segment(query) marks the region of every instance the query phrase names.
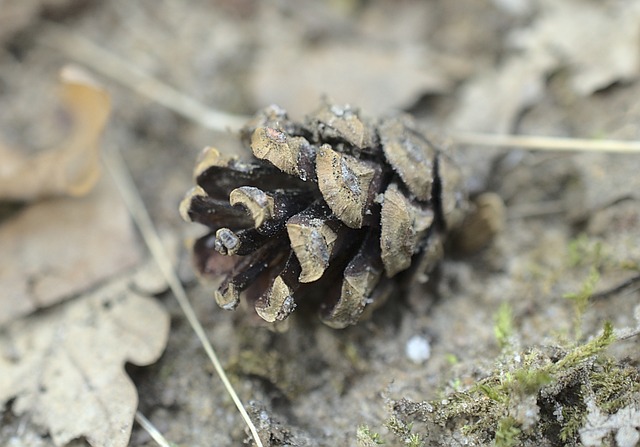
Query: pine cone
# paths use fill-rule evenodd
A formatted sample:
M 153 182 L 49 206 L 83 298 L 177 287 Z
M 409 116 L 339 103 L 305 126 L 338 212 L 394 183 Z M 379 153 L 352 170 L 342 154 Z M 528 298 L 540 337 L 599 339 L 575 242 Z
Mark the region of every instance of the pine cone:
M 380 303 L 399 282 L 424 281 L 442 253 L 445 232 L 461 222 L 466 204 L 459 170 L 449 157 L 434 147 L 415 127 L 408 117 L 394 117 L 373 121 L 364 119 L 356 109 L 326 104 L 301 123 L 290 120 L 284 110 L 273 105 L 257 115 L 242 131 L 243 142 L 252 149 L 254 157 L 249 162 L 225 156 L 213 148 L 205 148 L 195 169 L 196 186 L 187 194 L 180 208 L 183 219 L 207 225 L 212 231 L 195 242 L 193 251 L 197 270 L 204 276 L 223 276 L 224 280 L 215 294 L 216 301 L 224 309 L 236 309 L 243 291 L 246 300 L 264 320 L 271 323 L 282 321 L 301 303 L 318 306 L 321 320 L 330 326 L 340 328 L 356 323 L 365 309 Z

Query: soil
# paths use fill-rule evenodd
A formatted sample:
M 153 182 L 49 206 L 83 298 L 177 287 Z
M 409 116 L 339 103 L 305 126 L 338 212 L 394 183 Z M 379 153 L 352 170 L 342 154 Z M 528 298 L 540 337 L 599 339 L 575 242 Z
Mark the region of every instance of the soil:
M 591 303 L 578 323 L 572 302 L 562 295 L 579 291 L 593 267 L 600 272 L 597 291 L 612 287 L 637 275 L 640 267 L 639 155 L 529 151 L 454 145 L 446 139 L 465 86 L 499 66 L 510 50 L 505 36 L 544 15 L 546 2 L 436 0 L 399 2 L 353 0 L 284 2 L 252 0 L 124 1 L 20 1 L 10 7 L 15 19 L 11 30 L 0 34 L 0 130 L 5 141 L 40 148 L 56 137 L 54 129 L 36 125 L 55 110 L 55 96 L 44 94 L 54 84 L 58 69 L 71 60 L 64 50 L 42 44 L 42 35 L 53 25 L 93 42 L 138 69 L 215 109 L 246 116 L 273 101 L 299 113 L 315 109 L 322 92 L 297 64 L 312 64 L 309 55 L 327 48 L 355 48 L 355 54 L 392 50 L 407 57 L 421 58 L 427 50 L 438 54 L 438 81 L 406 80 L 404 70 L 429 71 L 413 61 L 383 60 L 384 81 L 377 82 L 362 74 L 377 71 L 379 62 L 343 70 L 339 76 L 363 76 L 356 98 L 333 98 L 336 102 L 350 101 L 371 106 L 363 113 L 383 113 L 377 106 L 411 111 L 422 125 L 447 140 L 472 192 L 495 191 L 506 202 L 505 227 L 488 247 L 473 256 L 447 256 L 425 288 L 411 291 L 407 297 L 393 296 L 369 320 L 343 330 L 330 329 L 304 312 L 294 317 L 287 333 L 274 333 L 244 319 L 242 309 L 232 313 L 216 307 L 210 285 L 199 285 L 189 265 L 188 241 L 200 230 L 181 220 L 176 208 L 191 184 L 196 155 L 208 144 L 226 152 L 241 152 L 235 134 L 206 129 L 89 67 L 113 95 L 113 116 L 104 138 L 104 147 L 119 147 L 161 234 L 183 241 L 180 271 L 189 296 L 237 391 L 253 417 L 267 446 L 355 445 L 359 426 L 381 434 L 387 445 L 402 445 L 399 438 L 385 424 L 393 414 L 392 403 L 404 398 L 415 402 L 440 400 L 454 388 L 469 386 L 492 372 L 502 349 L 494 336 L 495 318 L 503 302 L 512 306 L 515 344 L 523 350 L 532 346 L 569 346 L 580 324 L 581 342 L 599 333 L 605 320 L 619 329 L 637 324 L 632 317 L 639 297 L 637 288 Z M 184 446 L 252 446 L 244 424 L 172 296 L 167 293 L 158 297 L 171 313 L 172 327 L 165 355 L 154 366 L 128 369 L 139 391 L 139 408 L 171 443 Z M 627 79 L 587 95 L 575 94 L 566 70 L 555 70 L 544 79 L 544 90 L 533 104 L 517 109 L 510 132 L 541 136 L 574 136 L 583 138 L 640 139 L 640 81 Z M 53 445 L 27 418 L 4 417 L 1 439 L 12 439 L 12 445 Z M 615 343 L 607 353 L 637 369 L 640 358 L 636 339 Z M 444 429 L 424 445 L 491 443 L 492 440 L 456 439 Z M 131 446 L 157 445 L 141 427 L 136 425 L 131 438 Z M 429 343 L 428 359 L 407 351 L 410 340 Z M 379 86 L 403 93 L 397 101 Z M 304 55 L 294 64 L 290 52 Z M 518 13 L 517 5 L 535 5 Z M 477 104 L 477 114 L 484 114 L 484 104 Z

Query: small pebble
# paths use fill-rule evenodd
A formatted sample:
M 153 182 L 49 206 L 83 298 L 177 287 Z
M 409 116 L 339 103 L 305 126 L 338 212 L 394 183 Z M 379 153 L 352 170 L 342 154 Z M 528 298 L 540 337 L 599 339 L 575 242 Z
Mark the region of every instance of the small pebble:
M 413 362 L 417 364 L 421 364 L 430 358 L 430 354 L 431 354 L 429 341 L 425 338 L 421 336 L 415 335 L 409 339 L 406 345 L 405 351 L 408 358 Z

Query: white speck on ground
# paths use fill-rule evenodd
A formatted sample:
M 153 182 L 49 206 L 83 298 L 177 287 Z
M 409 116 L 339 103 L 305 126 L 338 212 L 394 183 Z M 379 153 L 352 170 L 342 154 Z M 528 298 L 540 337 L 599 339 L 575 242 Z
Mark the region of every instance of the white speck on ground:
M 415 335 L 409 339 L 406 345 L 405 350 L 407 357 L 413 362 L 417 364 L 423 363 L 430 358 L 431 352 L 430 344 L 428 340 L 421 336 Z

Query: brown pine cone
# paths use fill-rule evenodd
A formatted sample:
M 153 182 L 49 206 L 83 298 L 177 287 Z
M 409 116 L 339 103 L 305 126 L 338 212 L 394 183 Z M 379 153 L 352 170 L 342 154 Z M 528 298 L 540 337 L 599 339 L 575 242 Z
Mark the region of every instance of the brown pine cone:
M 381 302 L 400 281 L 425 281 L 429 272 L 441 256 L 445 232 L 461 222 L 467 203 L 459 170 L 449 157 L 434 147 L 415 127 L 408 117 L 393 117 L 375 121 L 364 119 L 356 109 L 326 104 L 301 123 L 291 121 L 284 110 L 273 105 L 257 115 L 242 131 L 243 140 L 255 155 L 249 162 L 225 156 L 213 148 L 205 148 L 195 169 L 196 186 L 187 194 L 180 208 L 183 219 L 207 225 L 212 231 L 194 244 L 195 265 L 202 276 L 223 276 L 224 280 L 215 294 L 216 301 L 224 309 L 236 309 L 242 291 L 246 300 L 265 321 L 274 323 L 284 320 L 299 305 L 317 305 L 322 320 L 331 327 L 340 328 L 356 323 L 365 309 Z

